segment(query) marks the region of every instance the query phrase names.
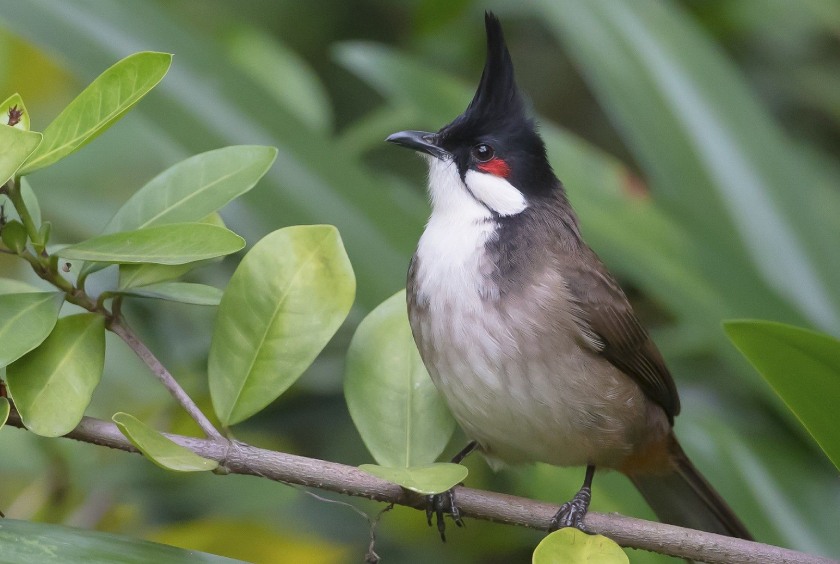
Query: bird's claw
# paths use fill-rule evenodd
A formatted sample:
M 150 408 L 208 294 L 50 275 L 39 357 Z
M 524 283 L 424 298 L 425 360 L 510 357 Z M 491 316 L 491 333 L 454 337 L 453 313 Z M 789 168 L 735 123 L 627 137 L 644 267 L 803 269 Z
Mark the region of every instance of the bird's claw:
M 591 498 L 591 489 L 585 486 L 577 493 L 571 501 L 563 504 L 551 520 L 549 526 L 549 532 L 568 527 L 574 527 L 584 532 L 588 532 L 583 522 L 585 516 L 587 512 Z
M 454 487 L 442 493 L 427 496 L 426 514 L 428 526 L 432 526 L 432 517 L 435 516 L 436 526 L 442 541 L 446 543 L 445 531 L 446 527 L 445 516 L 448 513 L 452 518 L 457 527 L 461 527 L 465 526 L 455 500 L 455 496 Z

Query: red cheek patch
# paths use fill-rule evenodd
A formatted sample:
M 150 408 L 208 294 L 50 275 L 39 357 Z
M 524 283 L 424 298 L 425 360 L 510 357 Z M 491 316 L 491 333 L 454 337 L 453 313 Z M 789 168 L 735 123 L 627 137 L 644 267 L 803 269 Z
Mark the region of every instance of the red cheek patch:
M 483 171 L 499 177 L 506 178 L 510 175 L 510 168 L 504 160 L 497 157 L 494 158 L 486 162 L 477 164 L 477 168 Z

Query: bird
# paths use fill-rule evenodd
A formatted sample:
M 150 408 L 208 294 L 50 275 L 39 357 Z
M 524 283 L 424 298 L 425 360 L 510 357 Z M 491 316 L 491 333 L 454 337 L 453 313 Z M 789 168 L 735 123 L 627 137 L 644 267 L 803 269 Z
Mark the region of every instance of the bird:
M 672 429 L 681 408 L 676 386 L 663 358 L 615 278 L 582 238 L 578 219 L 547 158 L 545 146 L 518 85 L 499 19 L 492 12 L 485 12 L 487 55 L 477 90 L 465 111 L 437 132 L 407 130 L 390 135 L 385 141 L 416 151 L 427 161 L 431 213 L 408 268 L 406 297 L 409 322 L 419 352 L 433 382 L 471 443 L 452 460 L 458 462 L 472 450 L 480 451 L 492 466 L 541 462 L 552 465 L 586 467 L 583 485 L 570 501 L 561 506 L 548 528 L 576 527 L 584 530 L 595 469 L 615 469 L 628 477 L 663 522 L 751 540 L 750 531 L 685 454 Z M 434 513 L 443 540 L 445 511 L 462 524 L 453 490 L 429 499 L 428 520 Z

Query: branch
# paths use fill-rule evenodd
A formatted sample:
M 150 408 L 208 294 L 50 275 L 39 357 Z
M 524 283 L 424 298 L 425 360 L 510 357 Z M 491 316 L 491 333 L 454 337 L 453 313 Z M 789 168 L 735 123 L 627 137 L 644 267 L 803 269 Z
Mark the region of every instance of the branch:
M 166 434 L 168 438 L 204 457 L 218 461 L 230 473 L 259 476 L 284 483 L 304 486 L 421 509 L 425 508 L 425 497 L 346 465 L 262 449 L 242 443 L 202 439 Z M 612 514 L 589 512 L 584 520 L 588 530 L 608 537 L 625 547 L 647 550 L 682 558 L 722 564 L 738 563 L 786 564 L 825 564 L 839 561 L 769 545 L 653 522 Z M 515 496 L 459 487 L 457 491 L 458 504 L 463 515 L 500 523 L 546 530 L 558 506 Z M 139 452 L 119 431 L 113 423 L 86 417 L 66 438 L 132 452 Z M 8 422 L 12 426 L 24 428 L 18 412 L 13 407 Z
M 225 443 L 226 440 L 197 406 L 172 375 L 137 336 L 124 320 L 116 307 L 112 318 L 110 318 L 108 328 L 122 339 L 137 355 L 185 410 L 198 424 L 208 438 Z

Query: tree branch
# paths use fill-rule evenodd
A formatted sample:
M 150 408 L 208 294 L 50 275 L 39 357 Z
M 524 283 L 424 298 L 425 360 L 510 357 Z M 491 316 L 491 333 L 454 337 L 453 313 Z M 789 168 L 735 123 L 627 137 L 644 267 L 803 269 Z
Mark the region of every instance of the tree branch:
M 304 486 L 422 509 L 426 508 L 424 497 L 346 465 L 257 448 L 243 443 L 203 439 L 166 434 L 168 438 L 206 458 L 216 460 L 231 473 L 259 476 L 284 483 Z M 622 546 L 652 551 L 672 556 L 711 563 L 824 564 L 839 561 L 769 545 L 612 514 L 589 512 L 584 520 L 588 530 L 607 536 Z M 558 506 L 504 494 L 459 487 L 457 491 L 458 504 L 463 515 L 496 522 L 545 530 Z M 138 451 L 111 422 L 85 417 L 67 438 L 131 452 Z M 8 422 L 12 426 L 24 428 L 18 412 L 13 407 Z

